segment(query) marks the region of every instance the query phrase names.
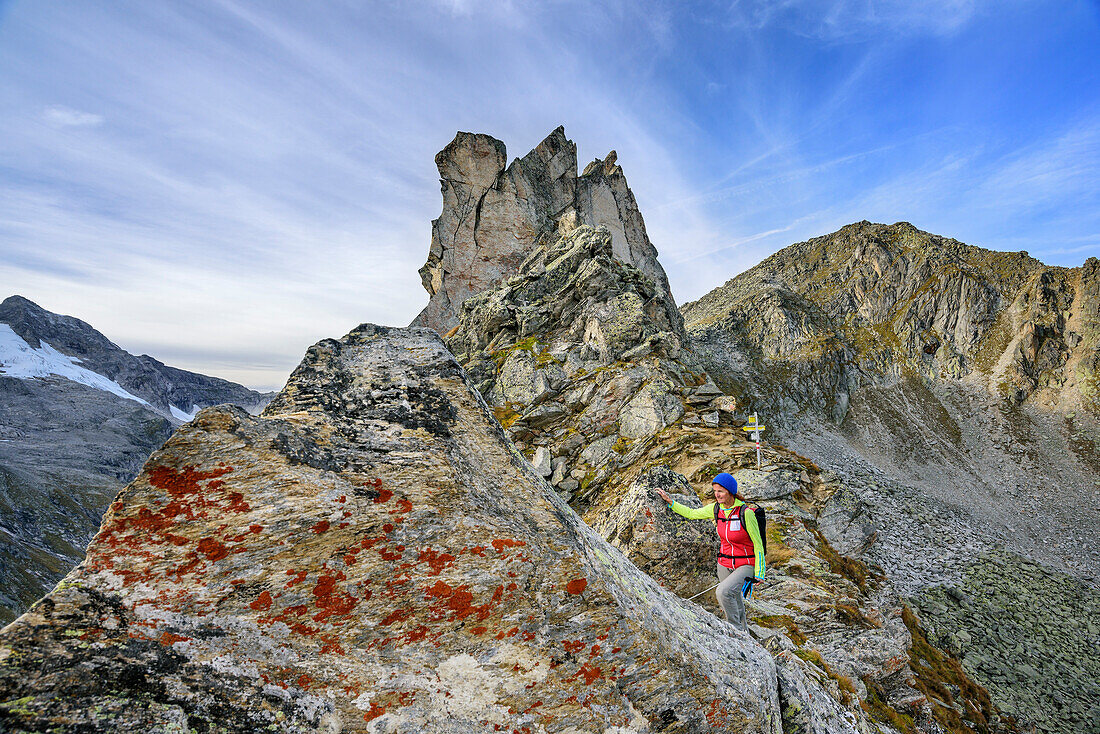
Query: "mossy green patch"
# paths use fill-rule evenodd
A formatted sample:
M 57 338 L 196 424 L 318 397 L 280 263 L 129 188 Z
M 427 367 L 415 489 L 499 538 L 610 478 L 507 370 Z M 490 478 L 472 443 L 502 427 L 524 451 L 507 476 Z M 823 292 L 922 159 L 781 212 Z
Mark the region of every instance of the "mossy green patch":
M 786 615 L 763 615 L 751 618 L 753 622 L 761 626 L 771 628 L 783 628 L 792 642 L 799 646 L 805 644 L 807 638 L 797 624 L 793 617 Z
M 950 734 L 962 734 L 974 731 L 985 733 L 997 731 L 1012 732 L 1019 731 L 1011 717 L 1000 717 L 1001 725 L 993 726 L 991 722 L 996 711 L 985 688 L 974 682 L 964 671 L 958 660 L 929 643 L 916 616 L 908 606 L 903 606 L 902 617 L 913 641 L 910 651 L 910 668 L 915 675 L 917 687 L 928 698 L 937 722 Z M 952 704 L 959 702 L 966 711 L 962 715 Z

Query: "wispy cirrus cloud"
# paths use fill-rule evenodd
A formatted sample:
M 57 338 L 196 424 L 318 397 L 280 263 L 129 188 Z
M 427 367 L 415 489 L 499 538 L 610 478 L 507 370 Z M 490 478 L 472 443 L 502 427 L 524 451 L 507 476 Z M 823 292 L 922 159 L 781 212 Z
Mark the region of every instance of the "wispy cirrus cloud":
M 994 3 L 977 0 L 932 0 L 916 3 L 905 0 L 738 0 L 730 6 L 728 22 L 731 26 L 758 30 L 771 26 L 780 26 L 799 35 L 830 41 L 847 41 L 864 40 L 871 34 L 883 32 L 948 36 L 956 33 L 970 22 L 986 7 L 995 7 Z
M 56 128 L 71 127 L 81 127 L 98 126 L 104 122 L 104 116 L 61 106 L 49 106 L 42 111 L 42 118 L 48 124 Z

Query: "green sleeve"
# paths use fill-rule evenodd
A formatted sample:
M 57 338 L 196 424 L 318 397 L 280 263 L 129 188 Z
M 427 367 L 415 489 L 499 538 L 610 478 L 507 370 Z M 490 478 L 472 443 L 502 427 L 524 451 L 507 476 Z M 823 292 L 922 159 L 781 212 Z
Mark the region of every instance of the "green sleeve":
M 755 512 L 746 505 L 742 513 L 745 528 L 753 544 L 755 556 L 755 567 L 754 572 L 756 577 L 760 579 L 764 579 L 766 570 L 765 565 L 765 556 L 763 550 L 763 545 L 760 535 Z
M 711 503 L 699 508 L 691 508 L 673 500 L 669 505 L 672 510 L 678 514 L 688 519 L 696 520 L 707 519 L 713 520 L 714 516 L 713 503 Z

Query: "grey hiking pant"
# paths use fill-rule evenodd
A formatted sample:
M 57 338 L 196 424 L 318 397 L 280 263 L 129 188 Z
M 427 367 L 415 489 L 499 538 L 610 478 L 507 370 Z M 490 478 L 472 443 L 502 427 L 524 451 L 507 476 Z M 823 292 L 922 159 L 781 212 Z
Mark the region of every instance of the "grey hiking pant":
M 745 580 L 753 577 L 755 568 L 753 564 L 746 564 L 731 570 L 719 564 L 717 568 L 719 583 L 716 589 L 716 597 L 728 621 L 737 626 L 747 631 L 747 621 L 744 602 L 741 591 Z

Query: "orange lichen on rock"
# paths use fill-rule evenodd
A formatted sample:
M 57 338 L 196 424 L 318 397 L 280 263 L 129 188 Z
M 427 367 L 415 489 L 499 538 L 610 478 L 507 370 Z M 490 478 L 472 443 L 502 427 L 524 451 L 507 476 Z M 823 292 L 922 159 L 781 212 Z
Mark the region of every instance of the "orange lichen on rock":
M 567 592 L 574 595 L 580 595 L 586 588 L 588 583 L 586 578 L 579 578 L 571 580 L 567 583 L 566 588 Z
M 257 611 L 265 611 L 271 608 L 273 601 L 270 592 L 265 589 L 256 599 L 249 604 L 250 608 Z

